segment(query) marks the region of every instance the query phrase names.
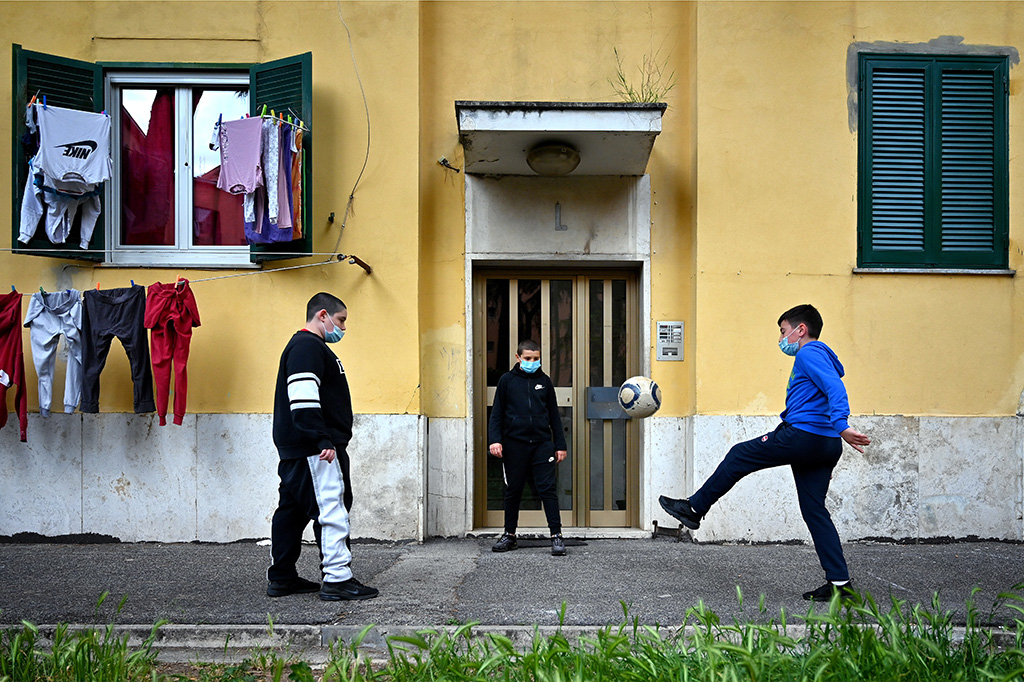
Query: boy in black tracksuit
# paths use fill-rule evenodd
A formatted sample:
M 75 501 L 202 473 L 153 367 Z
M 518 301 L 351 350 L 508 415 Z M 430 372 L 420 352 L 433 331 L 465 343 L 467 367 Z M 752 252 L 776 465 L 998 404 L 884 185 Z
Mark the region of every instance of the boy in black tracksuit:
M 488 427 L 489 453 L 502 460 L 505 482 L 504 505 L 505 518 L 503 535 L 491 550 L 501 552 L 517 549 L 516 533 L 522 491 L 528 477 L 542 503 L 551 534 L 553 555 L 562 556 L 566 553 L 561 526 L 555 481 L 556 465 L 566 457 L 567 448 L 552 382 L 540 368 L 540 346 L 532 340 L 524 340 L 518 347 L 516 357 L 519 362 L 498 380 Z
M 352 503 L 347 446 L 352 436 L 353 413 L 350 393 L 343 365 L 327 344 L 340 341 L 346 329 L 347 309 L 341 300 L 328 293 L 318 293 L 308 301 L 306 326 L 294 334 L 282 353 L 275 392 L 273 435 L 279 454 L 279 503 L 272 520 L 271 539 L 272 564 L 268 571 L 268 596 L 277 597 L 295 593 L 319 591 L 321 600 L 361 600 L 376 597 L 379 590 L 362 584 L 352 576 L 349 543 L 349 513 Z M 298 577 L 296 566 L 300 553 L 302 535 L 310 520 L 314 520 L 314 531 L 320 550 L 323 585 Z

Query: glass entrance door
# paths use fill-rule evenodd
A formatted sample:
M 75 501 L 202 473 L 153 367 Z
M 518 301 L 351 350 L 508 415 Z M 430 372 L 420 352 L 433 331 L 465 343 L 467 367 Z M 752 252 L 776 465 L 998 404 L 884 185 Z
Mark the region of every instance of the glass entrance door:
M 563 526 L 629 527 L 637 524 L 638 456 L 638 435 L 636 427 L 608 402 L 624 379 L 637 373 L 639 352 L 636 281 L 632 273 L 580 274 L 486 272 L 474 277 L 475 402 L 475 525 L 499 528 L 503 523 L 503 477 L 501 460 L 487 455 L 487 426 L 498 378 L 513 366 L 518 342 L 528 338 L 540 342 L 542 369 L 552 378 L 569 454 L 557 468 L 556 482 Z M 525 486 L 520 515 L 520 527 L 546 527 L 541 504 L 530 485 Z

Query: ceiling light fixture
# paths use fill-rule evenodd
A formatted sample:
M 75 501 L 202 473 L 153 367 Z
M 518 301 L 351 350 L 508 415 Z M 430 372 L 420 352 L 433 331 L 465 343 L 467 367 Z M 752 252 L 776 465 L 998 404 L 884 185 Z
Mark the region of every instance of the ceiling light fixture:
M 527 163 L 534 172 L 542 176 L 557 177 L 567 175 L 577 168 L 580 162 L 580 153 L 569 144 L 548 142 L 539 144 L 528 151 L 526 158 Z

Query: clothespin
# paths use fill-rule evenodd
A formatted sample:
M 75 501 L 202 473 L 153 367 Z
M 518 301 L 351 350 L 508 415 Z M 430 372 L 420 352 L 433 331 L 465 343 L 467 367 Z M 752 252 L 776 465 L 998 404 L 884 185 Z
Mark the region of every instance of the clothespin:
M 12 284 L 11 286 L 12 288 L 12 292 L 16 292 L 16 288 L 15 285 Z
M 130 282 L 132 287 L 136 286 L 135 285 L 133 278 L 132 280 L 131 278 Z
M 99 291 L 100 289 L 100 284 L 98 281 L 96 284 L 96 291 Z
M 220 127 L 222 123 L 222 119 L 223 115 L 221 112 L 218 117 L 218 121 L 217 123 L 218 127 Z
M 293 123 L 293 119 L 291 114 L 289 114 L 287 118 L 288 123 L 291 124 Z
M 40 285 L 39 290 L 41 294 L 45 294 L 44 288 L 41 286 Z
M 42 101 L 44 110 L 47 109 L 46 97 L 45 93 L 42 98 Z
M 267 110 L 267 106 L 268 105 L 264 104 L 261 111 L 261 116 L 265 115 Z

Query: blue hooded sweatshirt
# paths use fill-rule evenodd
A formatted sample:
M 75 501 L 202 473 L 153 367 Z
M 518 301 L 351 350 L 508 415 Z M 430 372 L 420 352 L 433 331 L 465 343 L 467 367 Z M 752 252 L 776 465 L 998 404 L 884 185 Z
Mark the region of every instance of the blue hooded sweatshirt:
M 835 353 L 824 343 L 816 340 L 807 343 L 797 352 L 787 388 L 786 408 L 780 415 L 782 420 L 801 430 L 824 436 L 836 437 L 849 426 L 848 419 L 850 412 L 846 389 L 841 379 L 844 375 L 844 369 Z

